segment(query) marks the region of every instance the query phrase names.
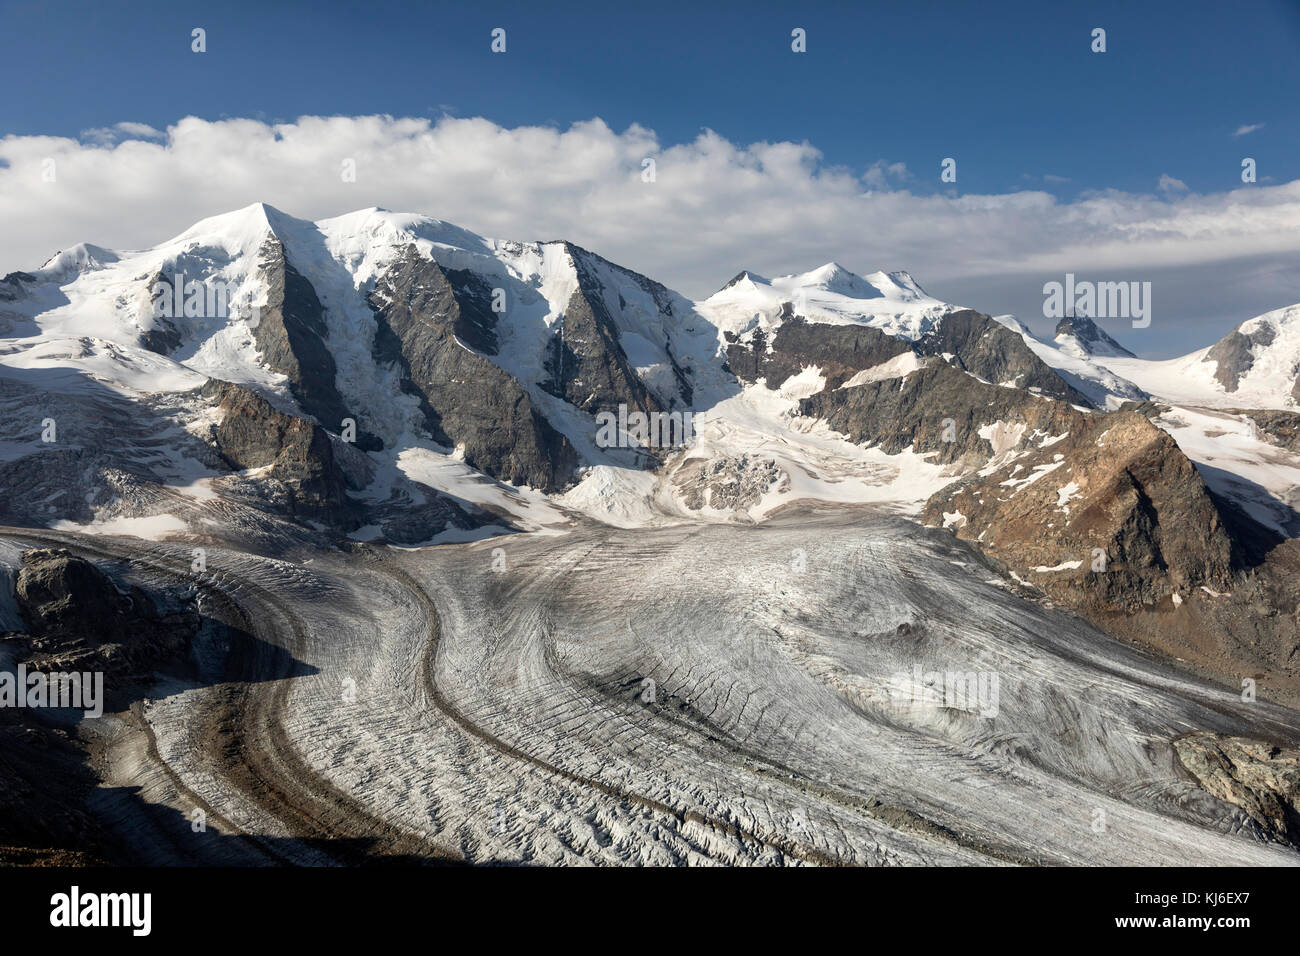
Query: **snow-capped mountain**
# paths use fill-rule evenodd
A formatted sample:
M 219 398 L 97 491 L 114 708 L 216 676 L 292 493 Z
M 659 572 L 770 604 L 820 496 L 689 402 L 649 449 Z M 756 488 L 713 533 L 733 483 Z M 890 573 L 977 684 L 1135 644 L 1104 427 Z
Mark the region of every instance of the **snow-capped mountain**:
M 1096 360 L 1152 394 L 1176 403 L 1222 408 L 1258 408 L 1288 410 L 1300 409 L 1300 305 L 1290 305 L 1247 320 L 1214 345 L 1171 360 L 1151 361 L 1126 357 L 1100 357 Z
M 1055 330 L 1055 342 L 1062 351 L 1080 358 L 1087 358 L 1096 356 L 1136 358 L 1134 354 L 1121 345 L 1094 322 L 1091 318 L 1084 316 L 1069 316 L 1060 320 Z
M 867 276 L 857 276 L 833 261 L 808 272 L 768 279 L 744 270 L 711 296 L 697 304 L 697 309 L 723 331 L 743 335 L 757 329 L 769 330 L 779 322 L 784 306 L 790 303 L 795 313 L 813 322 L 833 324 L 861 324 L 909 339 L 919 338 L 944 314 L 960 308 L 929 296 L 907 272 L 877 272 Z
M 995 320 L 1020 336 L 1030 350 L 1081 394 L 1087 397 L 1090 404 L 1098 408 L 1115 409 L 1128 401 L 1141 401 L 1150 396 L 1131 381 L 1103 366 L 1096 355 L 1079 346 L 1073 335 L 1058 335 L 1054 342 L 1046 342 L 1038 338 L 1012 315 L 996 316 Z
M 569 242 L 490 240 L 438 219 L 371 208 L 311 223 L 260 203 L 197 223 L 176 237 L 144 250 L 114 251 L 86 244 L 60 252 L 39 269 L 0 280 L 0 399 L 10 411 L 0 478 L 9 484 L 9 515 L 117 530 L 167 534 L 209 519 L 214 500 L 339 529 L 361 539 L 415 543 L 471 534 L 555 526 L 577 512 L 622 525 L 687 520 L 753 520 L 799 498 L 887 503 L 914 514 L 945 484 L 1070 429 L 1083 434 L 1082 419 L 1150 399 L 1181 406 L 1294 408 L 1296 331 L 1294 307 L 1249 321 L 1216 346 L 1167 364 L 1138 359 L 1088 319 L 1065 320 L 1048 343 L 1010 316 L 991 317 L 928 295 L 905 271 L 858 276 L 835 263 L 769 280 L 746 270 L 699 303 Z M 1210 482 L 1270 527 L 1287 530 L 1286 459 L 1264 481 L 1249 465 L 1259 454 L 1287 455 L 1255 427 L 1227 472 L 1186 415 L 1165 423 Z M 693 419 L 685 447 L 657 447 L 628 422 L 676 414 Z M 59 495 L 51 483 L 75 481 L 86 486 L 76 495 Z M 45 420 L 53 421 L 58 438 L 41 440 Z M 600 425 L 618 423 L 613 442 Z
M 126 400 L 157 401 L 216 380 L 249 389 L 276 412 L 307 420 L 331 436 L 338 455 L 373 473 L 364 479 L 363 497 L 386 500 L 403 478 L 482 506 L 529 499 L 528 487 L 551 493 L 572 484 L 575 469 L 601 462 L 632 466 L 644 456 L 632 449 L 597 447 L 594 416 L 624 407 L 649 415 L 686 407 L 725 388 L 726 376 L 715 361 L 716 331 L 696 320 L 690 303 L 660 285 L 566 242 L 532 243 L 488 240 L 440 220 L 370 209 L 313 224 L 260 204 L 203 221 L 157 247 L 117 253 L 87 245 L 64 251 L 34 273 L 11 273 L 0 287 L 0 322 L 10 343 L 3 360 L 10 379 L 30 373 L 54 393 L 112 393 Z M 484 491 L 483 476 L 511 485 L 519 492 Z M 201 415 L 182 427 L 202 431 Z
M 1300 530 L 1300 412 L 1295 411 L 1299 306 L 1249 320 L 1218 344 L 1169 363 L 1137 359 L 1092 324 L 1076 318 L 1045 342 L 1010 315 L 995 317 L 929 296 L 906 272 L 855 275 L 835 263 L 769 280 L 746 271 L 700 303 L 570 242 L 493 240 L 429 217 L 369 209 L 311 223 L 259 204 L 200 222 L 176 237 L 144 250 L 115 251 L 82 244 L 0 282 L 0 523 L 228 545 L 266 555 L 301 548 L 423 547 L 521 532 L 561 535 L 599 523 L 640 529 L 688 523 L 763 523 L 796 506 L 888 508 L 967 540 L 1019 586 L 1074 608 L 1102 627 L 1183 656 L 1192 643 L 1213 673 L 1283 672 L 1300 630 L 1284 599 Z M 1281 609 L 1259 624 L 1258 604 Z

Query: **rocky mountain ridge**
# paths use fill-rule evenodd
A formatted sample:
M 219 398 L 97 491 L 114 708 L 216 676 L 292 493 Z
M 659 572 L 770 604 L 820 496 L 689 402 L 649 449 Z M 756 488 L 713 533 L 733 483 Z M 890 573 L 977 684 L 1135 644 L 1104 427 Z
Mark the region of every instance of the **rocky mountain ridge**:
M 708 299 L 697 303 L 573 243 L 488 240 L 441 221 L 371 209 L 311 224 L 257 204 L 201 223 L 157 247 L 127 254 L 82 245 L 0 283 L 0 313 L 7 343 L 0 357 L 0 401 L 8 413 L 0 469 L 9 521 L 153 534 L 303 534 L 406 545 L 562 525 L 578 516 L 638 521 L 753 520 L 799 498 L 890 502 L 967 540 L 1035 589 L 1111 627 L 1167 607 L 1195 609 L 1216 594 L 1273 592 L 1269 555 L 1278 550 L 1291 498 L 1256 480 L 1253 461 L 1300 468 L 1287 409 L 1215 406 L 1253 441 L 1229 462 L 1214 454 L 1211 430 L 1169 425 L 1180 413 L 1124 405 L 1158 394 L 1159 374 L 1084 316 L 1061 321 L 1055 346 L 1035 339 L 1021 324 L 934 299 L 906 272 L 855 275 L 837 263 L 771 280 L 745 270 Z M 1213 370 L 1205 401 L 1259 394 L 1260 375 L 1285 373 L 1292 312 L 1283 309 L 1247 323 L 1192 360 Z M 227 312 L 159 315 L 157 288 L 184 277 L 238 305 Z M 685 449 L 647 446 L 625 423 L 694 415 L 697 427 Z M 1265 643 L 1281 654 L 1293 624 L 1274 624 Z M 601 416 L 612 416 L 627 432 L 601 437 Z

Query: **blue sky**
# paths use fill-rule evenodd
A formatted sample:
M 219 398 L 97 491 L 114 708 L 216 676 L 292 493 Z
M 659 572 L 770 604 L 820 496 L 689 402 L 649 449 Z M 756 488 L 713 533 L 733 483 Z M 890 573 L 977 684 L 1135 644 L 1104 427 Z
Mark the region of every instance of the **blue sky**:
M 162 128 L 185 115 L 293 120 L 303 114 L 481 115 L 505 126 L 570 123 L 599 116 L 617 130 L 636 122 L 655 130 L 663 142 L 687 142 L 706 126 L 734 142 L 807 139 L 833 163 L 860 170 L 881 159 L 908 165 L 912 190 L 939 189 L 939 161 L 957 156 L 961 191 L 1000 192 L 1033 186 L 1067 198 L 1089 189 L 1147 190 L 1165 173 L 1201 192 L 1232 187 L 1244 154 L 1259 160 L 1260 176 L 1286 182 L 1300 175 L 1300 5 L 1296 0 L 1093 2 L 860 2 L 836 4 L 747 3 L 344 3 L 325 0 L 311 4 L 273 3 L 6 3 L 1 33 L 0 84 L 14 94 L 0 102 L 0 132 L 68 135 L 129 119 Z M 195 25 L 208 30 L 208 55 L 191 55 L 188 32 Z M 796 25 L 808 30 L 808 54 L 791 54 L 789 32 Z M 489 53 L 489 30 L 507 28 L 508 56 Z M 1107 29 L 1107 53 L 1090 52 L 1090 30 Z M 1239 138 L 1233 131 L 1256 123 L 1263 128 Z
M 1111 330 L 1139 354 L 1162 358 L 1208 344 L 1248 317 L 1300 300 L 1300 0 L 988 0 L 859 0 L 853 3 L 469 3 L 33 2 L 0 2 L 0 195 L 0 272 L 37 266 L 56 250 L 83 240 L 118 249 L 151 245 L 203 218 L 261 200 L 311 220 L 373 205 L 442 217 L 485 235 L 522 239 L 569 238 L 694 297 L 706 296 L 743 267 L 771 276 L 805 271 L 835 259 L 856 272 L 907 268 L 932 294 L 994 314 L 1013 313 L 1048 336 L 1041 287 L 1071 271 L 1083 279 L 1154 282 L 1156 317 L 1148 330 Z M 645 156 L 656 155 L 661 175 L 651 189 L 639 177 Z M 945 156 L 959 163 L 956 185 L 939 181 Z M 489 50 L 494 27 L 507 30 L 506 55 Z M 1241 183 L 1242 158 L 1256 160 L 1258 183 Z M 807 53 L 790 51 L 795 27 L 807 30 Z M 193 28 L 206 29 L 207 52 L 191 52 Z M 345 156 L 359 163 L 355 181 L 339 180 Z M 1095 27 L 1106 29 L 1106 53 L 1090 50 Z M 54 160 L 58 184 L 42 181 L 43 163 Z

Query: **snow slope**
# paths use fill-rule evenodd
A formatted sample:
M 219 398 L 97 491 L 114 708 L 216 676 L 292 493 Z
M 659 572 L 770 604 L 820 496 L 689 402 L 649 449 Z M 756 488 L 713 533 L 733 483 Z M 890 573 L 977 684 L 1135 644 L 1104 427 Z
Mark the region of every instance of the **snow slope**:
M 1140 401 L 1147 397 L 1143 390 L 1132 382 L 1100 364 L 1085 350 L 1076 347 L 1072 337 L 1061 337 L 1055 344 L 1045 342 L 1033 335 L 1027 327 L 1011 315 L 1001 315 L 993 318 L 1009 329 L 1019 334 L 1034 354 L 1059 374 L 1069 384 L 1087 397 L 1096 406 L 1107 409 L 1117 408 L 1126 401 Z
M 1098 362 L 1117 374 L 1136 383 L 1154 396 L 1174 403 L 1220 408 L 1260 408 L 1294 410 L 1300 407 L 1295 392 L 1297 377 L 1300 373 L 1300 305 L 1293 305 L 1260 315 L 1239 325 L 1234 333 L 1268 341 L 1258 341 L 1248 346 L 1250 364 L 1233 389 L 1216 379 L 1219 363 L 1211 354 L 1218 346 L 1207 347 L 1177 358 L 1161 361 L 1114 357 L 1099 358 Z

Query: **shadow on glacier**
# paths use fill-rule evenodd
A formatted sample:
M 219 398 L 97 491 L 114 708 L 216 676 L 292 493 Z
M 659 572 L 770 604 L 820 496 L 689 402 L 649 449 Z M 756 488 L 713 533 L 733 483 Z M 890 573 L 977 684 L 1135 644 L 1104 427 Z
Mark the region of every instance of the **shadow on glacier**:
M 413 853 L 373 855 L 380 844 L 378 837 L 343 837 L 321 838 L 222 833 L 210 827 L 200 807 L 186 812 L 146 799 L 139 785 L 95 789 L 87 800 L 89 810 L 105 825 L 110 862 L 121 865 L 168 866 L 224 866 L 241 867 L 298 865 L 321 866 L 457 866 L 460 861 Z

